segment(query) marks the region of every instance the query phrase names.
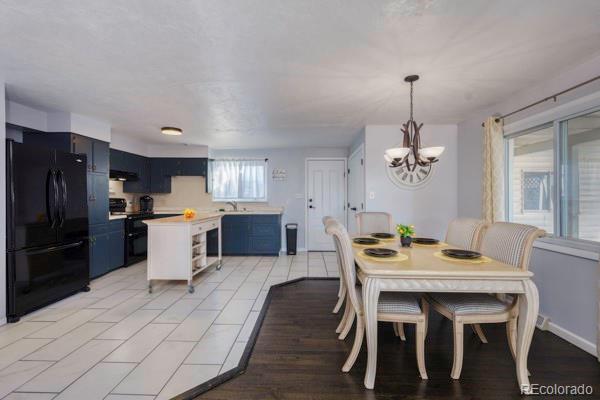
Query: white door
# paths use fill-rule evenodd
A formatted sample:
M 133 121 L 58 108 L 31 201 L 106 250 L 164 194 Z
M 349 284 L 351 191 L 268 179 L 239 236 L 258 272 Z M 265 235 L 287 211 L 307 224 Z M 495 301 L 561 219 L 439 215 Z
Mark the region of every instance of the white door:
M 357 229 L 355 215 L 359 212 L 364 211 L 364 196 L 365 192 L 364 171 L 364 146 L 361 145 L 356 151 L 352 153 L 348 161 L 348 231 L 352 234 L 357 233 Z
M 335 250 L 332 238 L 325 233 L 322 218 L 326 216 L 334 217 L 342 224 L 346 225 L 346 186 L 345 171 L 346 165 L 345 160 L 307 160 L 307 236 L 307 251 L 331 251 Z

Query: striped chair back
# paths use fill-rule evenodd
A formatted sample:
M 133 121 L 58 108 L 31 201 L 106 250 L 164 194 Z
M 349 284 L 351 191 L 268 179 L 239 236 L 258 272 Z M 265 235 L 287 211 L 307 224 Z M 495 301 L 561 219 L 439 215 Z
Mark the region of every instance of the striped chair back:
M 344 281 L 344 283 L 348 289 L 347 292 L 353 307 L 358 314 L 362 313 L 362 307 L 355 289 L 356 281 L 356 270 L 351 239 L 345 227 L 336 221 L 327 226 L 326 231 L 328 234 L 333 236 L 338 252 L 341 265 L 341 277 Z
M 521 224 L 504 222 L 498 222 L 488 226 L 482 239 L 480 249 L 481 253 L 497 260 L 524 270 L 528 269 L 534 241 L 539 238 L 545 236 L 545 231 L 533 226 Z
M 466 250 L 471 250 L 475 251 L 479 250 L 481 236 L 485 229 L 486 225 L 484 221 L 472 218 L 457 218 L 450 222 L 447 232 L 445 241 L 449 244 Z
M 369 234 L 375 232 L 392 233 L 395 231 L 391 214 L 384 212 L 361 212 L 356 214 L 356 222 L 359 235 Z

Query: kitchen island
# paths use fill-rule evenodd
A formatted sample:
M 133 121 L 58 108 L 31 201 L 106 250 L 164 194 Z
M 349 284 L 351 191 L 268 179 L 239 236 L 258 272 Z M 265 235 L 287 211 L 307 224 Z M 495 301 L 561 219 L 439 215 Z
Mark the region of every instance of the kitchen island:
M 193 218 L 186 218 L 182 215 L 142 221 L 148 226 L 148 253 L 147 270 L 148 288 L 151 293 L 153 280 L 187 280 L 189 293 L 193 293 L 194 289 L 192 282 L 194 276 L 215 264 L 218 270 L 221 266 L 222 257 L 221 244 L 221 213 L 199 213 Z M 207 232 L 217 230 L 218 242 L 218 253 L 216 257 L 210 256 L 207 251 Z

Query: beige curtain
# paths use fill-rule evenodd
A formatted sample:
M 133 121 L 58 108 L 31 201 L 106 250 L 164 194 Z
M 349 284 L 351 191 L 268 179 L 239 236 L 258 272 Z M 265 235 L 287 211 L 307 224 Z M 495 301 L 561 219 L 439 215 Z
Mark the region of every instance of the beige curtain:
M 488 117 L 484 124 L 483 171 L 483 187 L 482 202 L 483 218 L 486 222 L 491 223 L 504 220 L 504 209 L 505 205 L 504 196 L 504 149 L 503 126 L 502 120 L 496 122 L 494 117 Z

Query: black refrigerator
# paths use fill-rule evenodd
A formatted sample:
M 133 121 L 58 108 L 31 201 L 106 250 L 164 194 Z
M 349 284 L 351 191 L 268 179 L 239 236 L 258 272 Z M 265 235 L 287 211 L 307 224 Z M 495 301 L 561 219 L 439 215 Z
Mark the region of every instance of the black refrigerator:
M 43 147 L 28 145 L 8 140 L 6 145 L 7 269 L 7 317 L 9 322 L 16 322 L 22 316 L 36 309 L 54 302 L 80 290 L 89 290 L 88 223 L 86 173 L 86 156 L 62 152 Z

